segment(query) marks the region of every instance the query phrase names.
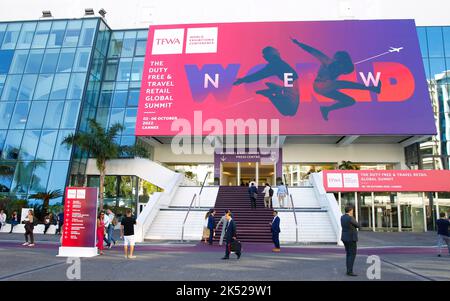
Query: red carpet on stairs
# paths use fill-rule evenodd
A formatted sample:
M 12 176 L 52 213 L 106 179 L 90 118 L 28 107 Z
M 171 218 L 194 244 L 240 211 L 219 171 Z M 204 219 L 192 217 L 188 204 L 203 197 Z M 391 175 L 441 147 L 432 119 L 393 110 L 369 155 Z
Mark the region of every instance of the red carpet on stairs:
M 228 209 L 232 212 L 237 228 L 237 239 L 243 242 L 247 242 L 272 243 L 270 227 L 269 223 L 273 220 L 273 210 L 268 208 L 264 208 L 264 196 L 262 193 L 263 187 L 258 187 L 257 209 L 251 209 L 251 203 L 248 192 L 248 187 L 240 186 L 221 186 L 220 185 L 214 209 L 216 210 L 215 220 L 216 225 L 224 214 L 225 210 Z M 220 238 L 222 224 L 216 232 L 214 239 L 216 243 Z

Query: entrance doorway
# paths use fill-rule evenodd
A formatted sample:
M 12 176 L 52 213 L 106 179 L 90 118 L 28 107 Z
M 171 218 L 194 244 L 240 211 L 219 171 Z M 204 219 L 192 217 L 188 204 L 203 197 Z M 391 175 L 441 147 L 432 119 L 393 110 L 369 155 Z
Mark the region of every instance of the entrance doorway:
M 220 185 L 229 186 L 248 186 L 251 181 L 255 181 L 259 186 L 263 186 L 266 182 L 272 185 L 275 185 L 276 177 L 275 178 L 276 171 L 276 167 L 274 163 L 268 164 L 262 164 L 258 162 L 222 162 L 221 165 L 220 181 Z

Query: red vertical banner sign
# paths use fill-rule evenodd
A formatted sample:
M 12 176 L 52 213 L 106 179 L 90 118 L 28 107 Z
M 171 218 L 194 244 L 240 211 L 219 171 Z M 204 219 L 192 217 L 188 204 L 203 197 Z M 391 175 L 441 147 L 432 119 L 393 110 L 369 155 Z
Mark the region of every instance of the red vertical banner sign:
M 62 231 L 62 246 L 60 247 L 58 256 L 77 257 L 91 257 L 97 255 L 96 240 L 97 201 L 98 199 L 98 188 L 90 187 L 67 187 L 65 195 L 64 214 L 64 223 Z

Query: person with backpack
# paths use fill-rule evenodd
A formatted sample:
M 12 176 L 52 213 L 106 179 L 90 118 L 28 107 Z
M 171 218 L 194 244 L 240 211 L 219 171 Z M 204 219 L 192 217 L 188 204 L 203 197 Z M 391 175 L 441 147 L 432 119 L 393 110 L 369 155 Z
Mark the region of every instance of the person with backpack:
M 106 243 L 107 241 L 107 247 L 110 248 L 112 247 L 111 242 L 115 245 L 116 243 L 116 241 L 113 236 L 114 232 L 114 229 L 117 224 L 117 220 L 114 214 L 111 209 L 107 209 L 108 223 L 105 224 L 106 229 L 107 233 L 107 238 Z
M 263 191 L 264 195 L 264 204 L 265 208 L 272 208 L 272 200 L 273 194 L 274 192 L 269 183 L 265 183 L 265 187 Z
M 34 235 L 33 230 L 34 232 L 34 227 L 37 223 L 37 219 L 34 217 L 33 210 L 29 210 L 27 216 L 24 220 L 25 228 L 25 243 L 21 245 L 26 246 L 33 247 L 35 246 L 34 241 Z M 30 242 L 28 242 L 28 237 L 30 240 Z

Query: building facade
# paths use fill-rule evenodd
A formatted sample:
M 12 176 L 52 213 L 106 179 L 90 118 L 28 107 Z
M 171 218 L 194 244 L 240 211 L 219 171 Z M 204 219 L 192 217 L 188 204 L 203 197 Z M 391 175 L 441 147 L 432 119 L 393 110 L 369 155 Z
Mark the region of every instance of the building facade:
M 213 155 L 200 154 L 186 155 L 174 155 L 170 148 L 171 137 L 135 137 L 137 109 L 147 42 L 148 29 L 113 30 L 100 17 L 86 17 L 78 19 L 49 20 L 44 18 L 37 21 L 0 22 L 0 194 L 18 199 L 28 199 L 33 193 L 64 188 L 68 185 L 98 186 L 98 176 L 86 173 L 89 159 L 87 154 L 60 144 L 69 133 L 88 131 L 88 120 L 93 118 L 106 127 L 119 122 L 125 128 L 116 141 L 122 145 L 133 145 L 138 140 L 148 146 L 152 160 L 188 176 L 193 184 L 199 185 L 206 178 L 206 185 L 238 185 L 254 180 L 261 184 L 265 182 L 275 184 L 281 180 L 292 186 L 306 185 L 309 172 L 337 168 L 344 161 L 350 161 L 361 169 L 387 170 L 392 169 L 449 169 L 448 144 L 447 137 L 450 126 L 448 101 L 450 83 L 447 76 L 450 64 L 450 26 L 417 26 L 419 41 L 437 126 L 438 134 L 426 141 L 415 142 L 406 137 L 358 137 L 350 141 L 346 137 L 330 136 L 304 137 L 288 136 L 283 138 L 281 165 L 263 165 L 253 161 L 218 162 Z M 431 199 L 441 199 L 441 210 L 450 210 L 450 203 L 446 203 L 447 193 L 432 195 L 375 193 L 372 199 L 362 193 L 344 193 L 337 195 L 341 206 L 357 201 L 360 205 L 358 213 L 364 227 L 390 231 L 423 229 L 426 222 L 430 228 L 437 209 Z M 131 170 L 129 174 L 110 174 L 105 181 L 107 206 L 137 209 L 138 203 L 145 203 L 151 193 L 160 189 L 138 177 Z M 370 206 L 374 199 L 377 205 L 376 221 L 371 220 Z M 61 198 L 51 202 L 62 202 Z

